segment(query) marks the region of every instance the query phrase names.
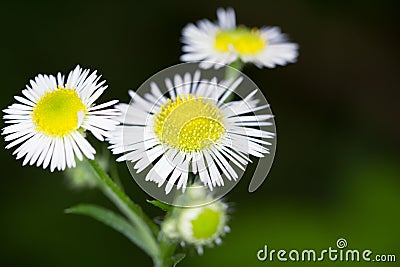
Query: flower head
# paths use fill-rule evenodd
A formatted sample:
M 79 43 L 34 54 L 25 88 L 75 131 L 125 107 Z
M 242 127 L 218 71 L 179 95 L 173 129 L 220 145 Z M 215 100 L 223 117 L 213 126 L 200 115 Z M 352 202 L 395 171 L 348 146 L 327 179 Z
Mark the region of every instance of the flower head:
M 203 187 L 196 185 L 188 188 L 188 191 L 184 194 L 178 197 L 175 204 L 177 204 L 162 224 L 162 233 L 166 235 L 168 238 L 179 241 L 183 246 L 188 245 L 194 246 L 197 250 L 199 254 L 203 254 L 203 247 L 206 246 L 210 247 L 221 244 L 222 238 L 230 229 L 228 225 L 228 217 L 227 213 L 228 205 L 221 200 L 214 201 L 211 195 L 207 194 Z M 206 200 L 209 201 L 209 204 L 197 206 Z
M 272 68 L 278 65 L 285 65 L 289 63 L 295 62 L 298 54 L 298 45 L 287 41 L 286 35 L 282 34 L 279 27 L 263 27 L 259 29 L 236 25 L 235 11 L 231 8 L 225 9 L 220 8 L 217 11 L 218 22 L 214 23 L 205 19 L 198 22 L 197 25 L 189 24 L 182 31 L 183 36 L 182 41 L 184 45 L 182 49 L 184 53 L 181 57 L 181 61 L 188 62 L 201 61 L 200 67 L 205 68 L 209 68 L 213 66 L 217 68 L 230 64 L 238 59 L 246 63 L 252 63 L 259 67 L 265 67 Z
M 125 153 L 116 160 L 133 162 L 136 172 L 141 172 L 152 165 L 144 180 L 156 182 L 160 188 L 167 181 L 165 190 L 168 194 L 176 184 L 177 189 L 186 189 L 189 173 L 197 174 L 202 183 L 210 188 L 224 185 L 224 178 L 230 180 L 235 180 L 239 177 L 231 164 L 243 170 L 249 161 L 249 155 L 261 157 L 270 151 L 265 147 L 270 144 L 263 138 L 273 138 L 274 134 L 254 127 L 273 124 L 269 121 L 273 116 L 269 114 L 254 115 L 253 112 L 267 109 L 269 105 L 257 106 L 258 99 L 253 99 L 257 89 L 242 100 L 225 103 L 225 101 L 242 82 L 243 76 L 234 81 L 223 81 L 218 83 L 216 78 L 209 80 L 200 80 L 200 72 L 196 71 L 193 76 L 189 73 L 185 73 L 183 77 L 175 74 L 174 85 L 168 77 L 164 82 L 168 90 L 168 95 L 163 95 L 157 84 L 151 83 L 151 92 L 144 95 L 144 98 L 132 91 L 128 92 L 132 98 L 131 104 L 119 104 L 115 107 L 120 110 L 122 115 L 117 118 L 121 123 L 112 134 L 109 140 L 114 154 Z
M 19 159 L 24 157 L 23 165 L 27 164 L 41 166 L 46 169 L 49 165 L 51 171 L 57 170 L 63 170 L 67 167 L 76 167 L 75 156 L 80 160 L 85 156 L 90 159 L 94 158 L 95 150 L 85 138 L 85 130 L 90 131 L 97 139 L 102 140 L 110 135 L 106 132 L 115 128 L 116 123 L 112 118 L 118 114 L 118 110 L 112 109 L 103 109 L 119 102 L 115 100 L 98 105 L 94 104 L 107 87 L 104 81 L 99 82 L 100 78 L 95 71 L 90 74 L 90 70 L 84 70 L 78 66 L 70 72 L 65 83 L 64 75 L 58 73 L 57 77 L 38 74 L 22 92 L 24 97 L 14 96 L 19 103 L 15 103 L 3 110 L 5 123 L 10 125 L 4 128 L 1 135 L 5 135 L 5 141 L 10 142 L 5 148 L 19 147 L 12 153 Z

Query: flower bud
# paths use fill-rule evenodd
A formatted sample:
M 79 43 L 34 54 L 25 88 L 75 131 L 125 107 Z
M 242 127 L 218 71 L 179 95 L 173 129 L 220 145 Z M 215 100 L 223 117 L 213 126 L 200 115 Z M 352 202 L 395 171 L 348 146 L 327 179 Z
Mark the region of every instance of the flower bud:
M 178 241 L 183 245 L 191 245 L 195 247 L 200 255 L 203 253 L 203 247 L 206 246 L 211 247 L 215 244 L 221 244 L 221 239 L 230 229 L 227 225 L 228 220 L 227 211 L 227 204 L 220 200 L 213 200 L 211 195 L 200 186 L 189 187 L 185 194 L 178 197 L 175 202 L 177 204 L 162 225 L 162 232 L 169 238 Z M 205 205 L 201 203 L 210 203 Z

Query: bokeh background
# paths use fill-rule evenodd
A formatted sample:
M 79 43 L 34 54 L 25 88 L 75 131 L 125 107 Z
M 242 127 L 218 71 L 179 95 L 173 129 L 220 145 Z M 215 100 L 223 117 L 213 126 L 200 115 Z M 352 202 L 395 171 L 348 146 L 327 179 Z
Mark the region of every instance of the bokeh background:
M 375 266 L 398 266 L 400 259 L 400 217 L 399 212 L 400 188 L 399 59 L 398 1 L 314 0 L 292 1 L 185 1 L 144 1 L 140 2 L 96 1 L 38 1 L 9 1 L 2 3 L 0 21 L 2 39 L 0 43 L 2 94 L 0 100 L 2 109 L 13 102 L 13 96 L 18 95 L 28 81 L 38 73 L 67 72 L 78 63 L 85 67 L 99 70 L 110 86 L 101 100 L 117 98 L 128 102 L 127 90 L 136 88 L 155 72 L 179 62 L 181 29 L 188 23 L 204 18 L 215 19 L 216 8 L 230 6 L 236 9 L 238 22 L 249 26 L 278 25 L 301 47 L 298 63 L 270 70 L 249 66 L 244 70 L 265 93 L 275 114 L 279 141 L 275 161 L 267 180 L 259 190 L 250 195 L 247 190 L 249 180 L 243 179 L 226 200 L 231 203 L 231 233 L 224 238 L 222 246 L 206 250 L 202 257 L 188 250 L 188 256 L 180 266 L 276 266 L 301 265 L 296 263 L 258 262 L 256 254 L 265 244 L 274 249 L 321 249 L 335 246 L 336 240 L 342 237 L 347 239 L 349 248 L 368 249 L 380 254 L 397 254 L 397 263 L 380 263 Z M 62 173 L 52 173 L 33 167 L 21 167 L 21 161 L 16 161 L 9 150 L 0 149 L 1 162 L 0 199 L 0 266 L 122 266 L 151 266 L 151 260 L 122 236 L 90 218 L 63 214 L 64 209 L 81 202 L 97 203 L 112 207 L 98 190 L 74 190 Z M 147 197 L 130 177 L 125 165 L 119 164 L 122 180 L 130 196 L 154 217 L 161 216 L 161 212 L 145 202 Z M 303 265 L 363 266 L 367 263 L 307 263 Z

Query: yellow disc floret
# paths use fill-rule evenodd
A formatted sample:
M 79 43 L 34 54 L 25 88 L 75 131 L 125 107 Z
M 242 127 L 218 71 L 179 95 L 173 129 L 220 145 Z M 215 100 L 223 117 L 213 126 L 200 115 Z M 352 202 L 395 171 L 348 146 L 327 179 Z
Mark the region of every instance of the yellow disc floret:
M 227 30 L 221 31 L 217 34 L 214 45 L 215 49 L 222 52 L 228 52 L 232 50 L 232 49 L 241 55 L 249 55 L 256 54 L 264 49 L 267 44 L 266 40 L 261 36 L 259 30 L 255 29 L 249 29 L 244 27 L 240 27 L 232 30 Z
M 179 96 L 174 100 L 169 99 L 160 109 L 159 113 L 155 115 L 155 132 L 162 143 L 184 151 L 198 151 L 205 148 L 219 140 L 225 132 L 219 108 L 208 99 L 194 96 L 189 94 L 186 98 Z
M 33 110 L 32 117 L 37 130 L 49 136 L 55 137 L 56 136 L 63 137 L 78 129 L 86 113 L 86 107 L 82 102 L 75 90 L 66 88 L 59 86 L 58 88 L 43 95 L 37 103 Z

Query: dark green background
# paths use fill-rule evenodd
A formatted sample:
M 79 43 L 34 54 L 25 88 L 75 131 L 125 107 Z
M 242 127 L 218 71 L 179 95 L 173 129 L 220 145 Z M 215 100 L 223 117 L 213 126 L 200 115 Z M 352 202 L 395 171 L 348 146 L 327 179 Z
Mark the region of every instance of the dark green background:
M 321 249 L 335 245 L 337 238 L 346 237 L 350 248 L 370 249 L 376 253 L 397 254 L 398 263 L 381 263 L 376 266 L 398 266 L 400 259 L 400 218 L 399 214 L 400 188 L 399 65 L 398 61 L 399 35 L 397 1 L 246 1 L 229 2 L 146 1 L 142 3 L 110 1 L 106 2 L 50 1 L 13 1 L 2 5 L 0 18 L 1 36 L 1 109 L 13 102 L 13 96 L 18 95 L 28 81 L 39 73 L 67 72 L 78 63 L 87 68 L 98 69 L 110 86 L 102 100 L 117 98 L 128 102 L 127 90 L 136 88 L 151 75 L 164 68 L 179 62 L 181 29 L 188 23 L 203 18 L 215 19 L 215 9 L 220 6 L 231 6 L 236 9 L 238 22 L 251 26 L 278 25 L 300 46 L 300 56 L 297 64 L 270 70 L 248 66 L 245 71 L 265 93 L 275 114 L 279 141 L 274 165 L 267 180 L 255 194 L 247 193 L 248 180 L 243 179 L 228 197 L 231 207 L 231 231 L 220 248 L 207 249 L 202 257 L 191 251 L 181 266 L 288 266 L 295 263 L 262 263 L 257 261 L 256 252 L 266 244 L 275 249 Z M 78 191 L 70 189 L 62 173 L 51 173 L 35 167 L 21 167 L 21 161 L 16 161 L 9 151 L 1 149 L 0 221 L 0 266 L 149 266 L 152 261 L 123 237 L 97 222 L 85 217 L 63 214 L 64 209 L 79 202 L 99 203 L 111 207 L 98 191 Z M 155 217 L 163 214 L 145 203 L 146 196 L 131 179 L 124 164 L 120 164 L 123 181 L 131 197 Z M 305 263 L 309 266 L 349 266 L 353 263 Z M 358 266 L 374 266 L 361 262 Z

